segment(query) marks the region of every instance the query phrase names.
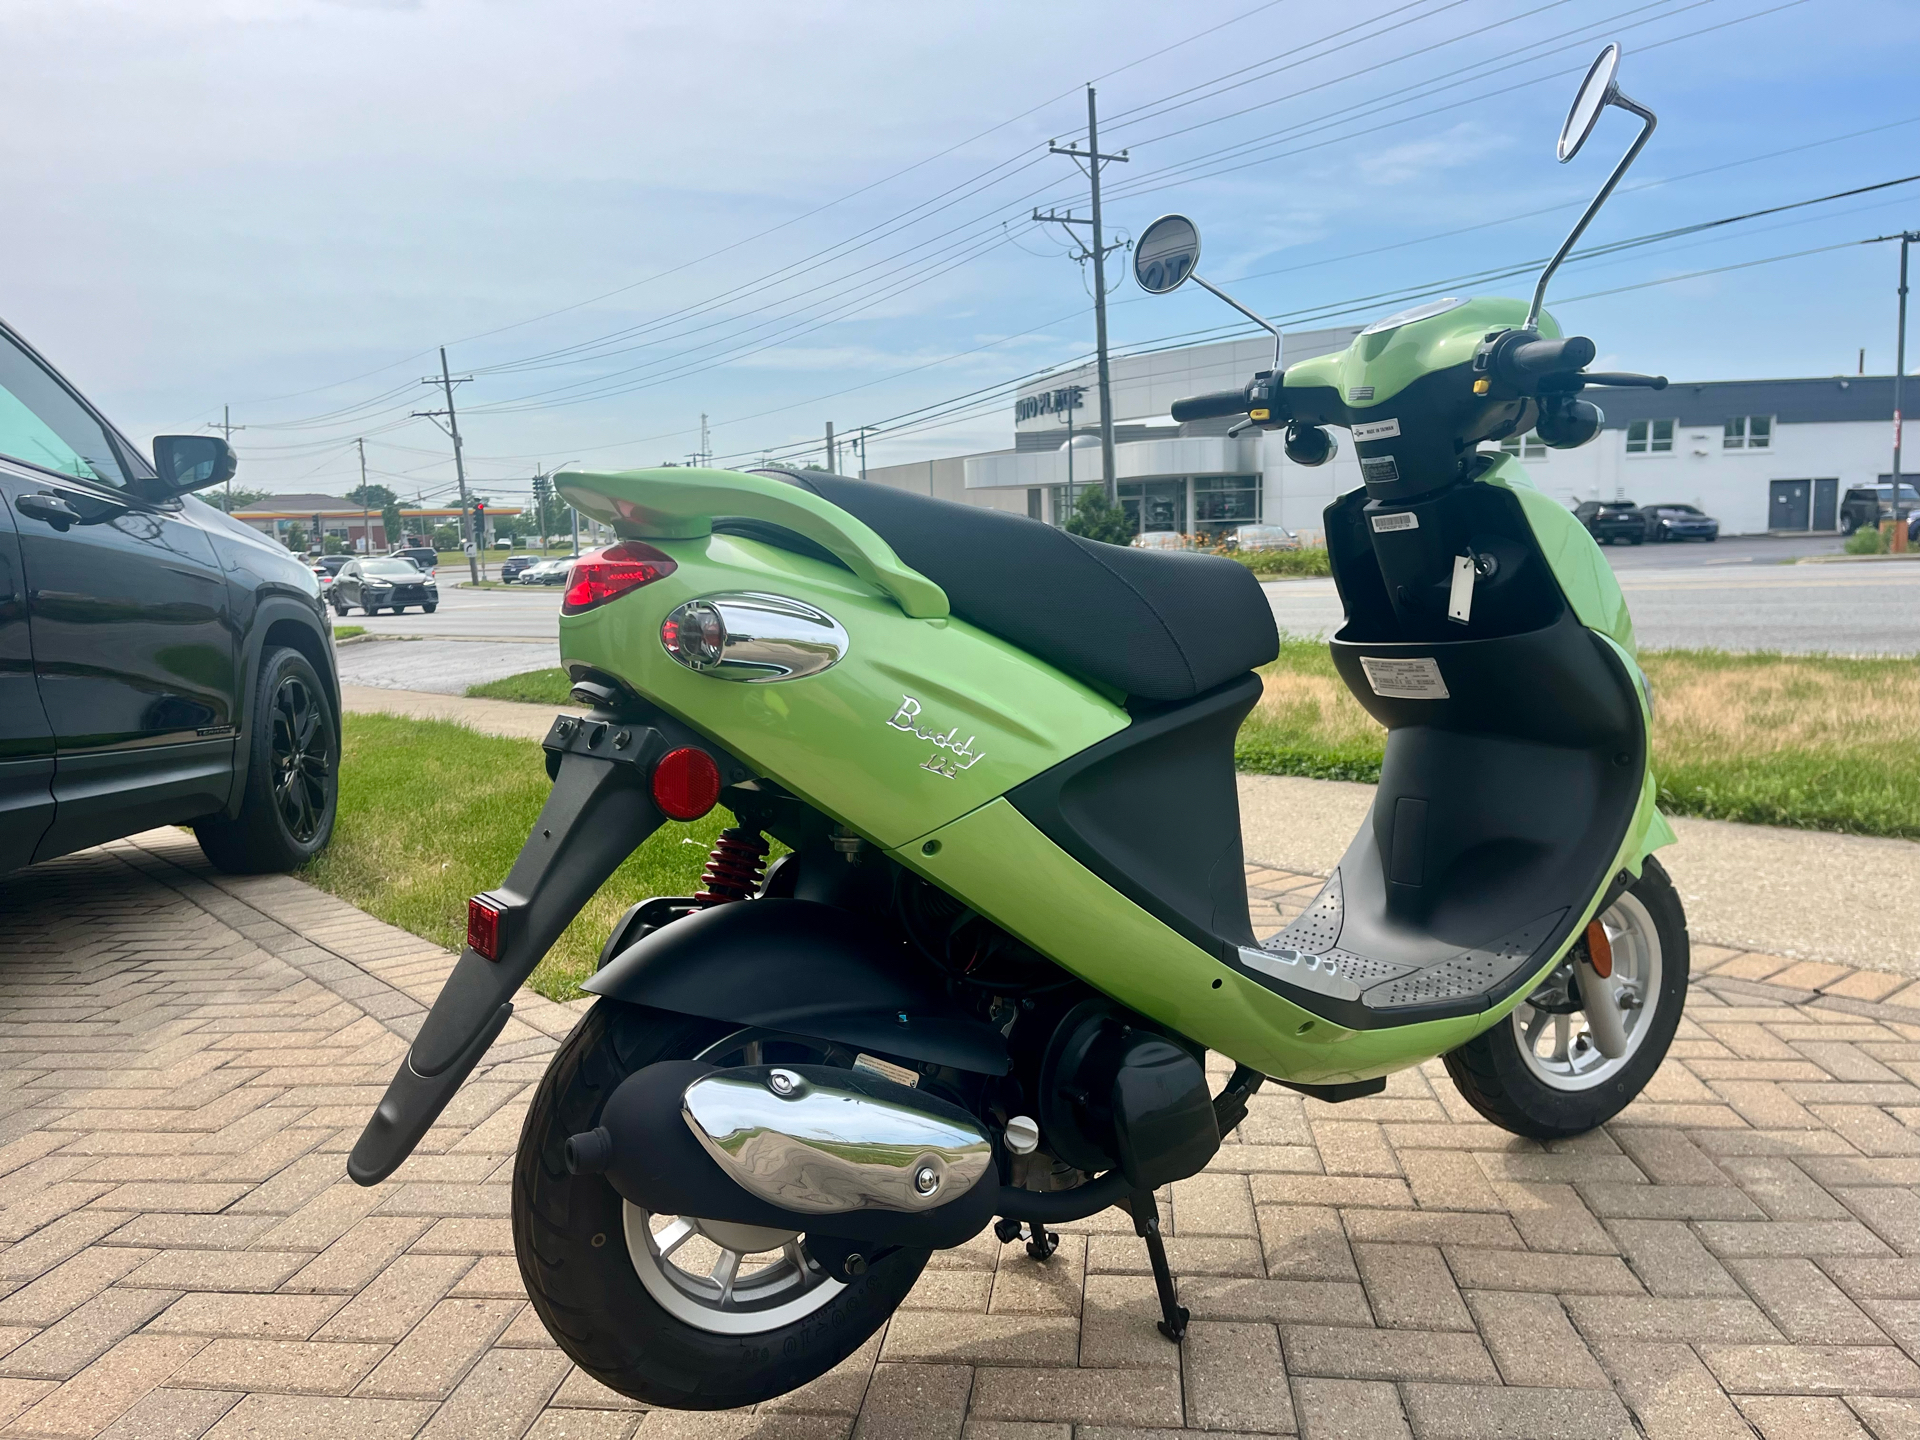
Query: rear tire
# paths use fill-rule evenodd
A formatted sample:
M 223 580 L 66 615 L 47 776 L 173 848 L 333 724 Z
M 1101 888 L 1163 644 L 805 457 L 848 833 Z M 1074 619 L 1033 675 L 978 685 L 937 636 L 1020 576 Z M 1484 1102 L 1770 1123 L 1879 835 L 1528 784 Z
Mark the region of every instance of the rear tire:
M 1597 1051 L 1587 1054 L 1583 1074 L 1577 1042 L 1563 1074 L 1551 1057 L 1530 1056 L 1521 1023 L 1532 1007 L 1524 1003 L 1514 1013 L 1442 1059 L 1462 1096 L 1486 1119 L 1515 1134 L 1538 1139 L 1564 1138 L 1588 1132 L 1615 1116 L 1641 1092 L 1664 1059 L 1681 1018 L 1689 980 L 1689 942 L 1682 905 L 1663 868 L 1649 856 L 1640 877 L 1602 918 L 1615 942 L 1615 976 L 1634 963 L 1652 971 L 1652 983 L 1629 1033 L 1630 1049 L 1622 1064 L 1600 1061 Z
M 337 809 L 340 732 L 327 692 L 307 658 L 292 648 L 275 647 L 264 650 L 249 722 L 247 771 L 240 813 L 231 820 L 221 814 L 194 822 L 195 835 L 209 862 L 226 873 L 243 874 L 292 871 L 305 864 L 329 843 Z
M 659 1060 L 695 1058 L 740 1028 L 602 998 L 567 1038 L 540 1081 L 523 1129 L 513 1174 L 512 1221 L 516 1254 L 533 1307 L 556 1342 L 580 1367 L 604 1385 L 649 1405 L 698 1410 L 740 1407 L 786 1393 L 824 1373 L 856 1350 L 886 1321 L 918 1278 L 929 1252 L 902 1248 L 879 1259 L 851 1283 L 815 1280 L 784 1313 L 798 1317 L 757 1330 L 736 1312 L 731 1334 L 707 1327 L 728 1323 L 724 1309 L 703 1311 L 668 1289 L 672 1311 L 654 1295 L 663 1282 L 656 1266 L 651 1289 L 635 1268 L 633 1216 L 645 1236 L 646 1214 L 625 1202 L 602 1175 L 572 1176 L 563 1161 L 567 1138 L 596 1125 L 606 1099 L 628 1075 Z

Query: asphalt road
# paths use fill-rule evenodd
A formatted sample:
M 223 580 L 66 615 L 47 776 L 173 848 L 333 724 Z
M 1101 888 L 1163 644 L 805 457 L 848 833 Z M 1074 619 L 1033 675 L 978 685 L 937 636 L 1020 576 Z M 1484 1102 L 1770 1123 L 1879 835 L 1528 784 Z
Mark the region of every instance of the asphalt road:
M 1604 550 L 1622 582 L 1642 645 L 1652 648 L 1706 647 L 1853 654 L 1920 654 L 1920 560 L 1787 564 L 1810 554 L 1839 553 L 1839 542 L 1831 538 L 1796 540 L 1749 537 L 1704 544 L 1613 546 Z M 469 641 L 557 640 L 558 587 L 505 591 L 474 590 L 454 585 L 443 570 L 444 591 L 438 613 L 347 617 L 377 634 Z M 1264 588 L 1280 627 L 1291 634 L 1328 635 L 1342 622 L 1338 597 L 1330 579 L 1269 582 Z M 497 669 L 521 652 L 495 649 L 487 655 L 465 648 L 432 661 L 437 683 L 406 685 L 385 677 L 399 659 L 354 657 L 353 668 L 369 666 L 369 684 L 460 692 L 466 684 L 514 671 Z M 542 650 L 522 670 L 553 664 L 552 650 Z M 429 653 L 410 647 L 407 665 L 428 666 Z M 388 650 L 384 645 L 343 649 L 342 674 L 356 650 Z M 463 664 L 473 671 L 456 687 Z

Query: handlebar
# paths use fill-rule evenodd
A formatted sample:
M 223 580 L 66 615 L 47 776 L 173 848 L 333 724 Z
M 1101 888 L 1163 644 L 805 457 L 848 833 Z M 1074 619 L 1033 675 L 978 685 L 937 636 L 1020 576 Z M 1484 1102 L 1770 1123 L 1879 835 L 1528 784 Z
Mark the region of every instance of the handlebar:
M 1584 384 L 1620 388 L 1646 388 L 1654 390 L 1662 390 L 1668 387 L 1668 377 L 1622 372 L 1597 372 L 1582 375 L 1578 377 Z
M 1176 400 L 1171 408 L 1172 419 L 1182 423 L 1205 419 L 1241 415 L 1248 413 L 1249 401 L 1246 387 L 1233 390 L 1209 393 Z
M 1498 363 L 1506 378 L 1515 382 L 1528 378 L 1577 371 L 1592 361 L 1598 352 L 1594 342 L 1586 337 L 1574 336 L 1556 340 L 1536 340 L 1512 346 L 1499 355 Z

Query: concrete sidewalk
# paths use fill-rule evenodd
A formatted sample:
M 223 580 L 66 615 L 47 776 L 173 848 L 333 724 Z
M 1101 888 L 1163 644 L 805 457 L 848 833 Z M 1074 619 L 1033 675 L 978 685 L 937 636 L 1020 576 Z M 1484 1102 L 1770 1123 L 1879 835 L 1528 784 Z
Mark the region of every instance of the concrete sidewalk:
M 1920 843 L 1676 817 L 1673 822 L 1680 843 L 1659 855 L 1681 892 L 1694 939 L 1711 944 L 1920 976 Z M 1374 786 L 1296 778 L 1243 775 L 1239 783 L 1246 860 L 1284 871 L 1325 876 L 1334 868 L 1369 812 Z M 554 707 L 370 687 L 343 686 L 346 709 L 456 721 L 486 733 L 538 740 L 550 725 Z

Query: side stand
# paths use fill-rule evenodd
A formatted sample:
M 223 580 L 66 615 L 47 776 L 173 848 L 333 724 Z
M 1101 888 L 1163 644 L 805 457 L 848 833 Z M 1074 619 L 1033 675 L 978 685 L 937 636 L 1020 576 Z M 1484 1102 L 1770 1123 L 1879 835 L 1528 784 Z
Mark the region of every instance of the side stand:
M 1128 1208 L 1133 1217 L 1136 1232 L 1145 1242 L 1163 1316 L 1157 1327 L 1165 1337 L 1177 1344 L 1183 1340 L 1190 1316 L 1189 1311 L 1178 1304 L 1161 1232 L 1156 1199 L 1151 1191 L 1140 1191 L 1129 1197 Z
M 1048 1231 L 1043 1224 L 1036 1222 L 1023 1226 L 1023 1222 L 1002 1217 L 993 1227 L 995 1236 L 1003 1245 L 1021 1239 L 1023 1231 L 1027 1235 L 1026 1250 L 1032 1259 L 1042 1262 L 1048 1261 L 1057 1249 L 1060 1237 L 1057 1232 Z

